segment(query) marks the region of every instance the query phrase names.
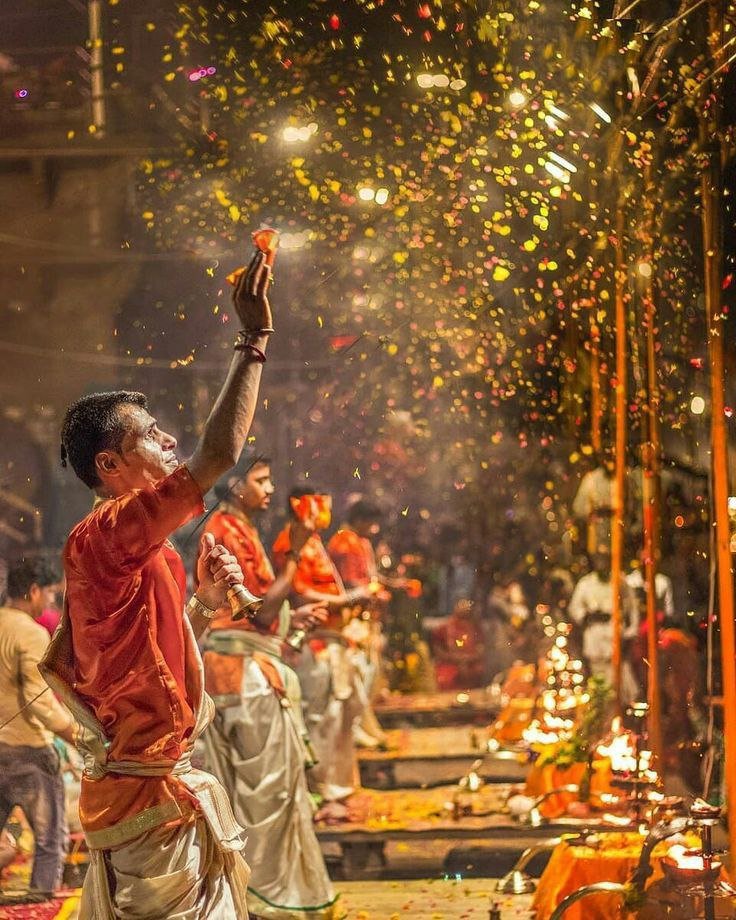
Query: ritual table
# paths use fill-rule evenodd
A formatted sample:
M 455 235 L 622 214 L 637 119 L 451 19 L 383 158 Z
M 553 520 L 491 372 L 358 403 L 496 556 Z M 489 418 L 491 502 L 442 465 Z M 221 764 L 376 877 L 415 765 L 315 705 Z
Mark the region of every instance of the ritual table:
M 427 728 L 393 729 L 388 731 L 385 749 L 360 750 L 358 754 L 362 784 L 367 787 L 386 789 L 401 787 L 423 787 L 456 781 L 466 774 L 477 760 L 482 760 L 478 772 L 484 780 L 503 783 L 524 782 L 528 767 L 525 755 L 507 751 L 488 753 L 487 744 L 490 735 L 488 727 L 456 726 L 440 726 Z
M 558 823 L 536 828 L 518 822 L 507 813 L 505 804 L 510 786 L 503 784 L 488 784 L 472 796 L 473 814 L 453 816 L 452 801 L 456 786 L 443 786 L 427 789 L 379 791 L 364 788 L 347 800 L 350 820 L 334 823 L 316 823 L 316 835 L 321 842 L 338 843 L 341 849 L 343 866 L 348 877 L 365 877 L 367 865 L 380 866 L 384 861 L 384 848 L 387 841 L 450 840 L 503 840 L 508 849 L 518 854 L 529 845 L 559 834 L 562 826 Z
M 537 920 L 547 920 L 564 898 L 581 888 L 602 881 L 617 882 L 625 885 L 638 863 L 644 838 L 636 833 L 610 833 L 600 836 L 600 846 L 571 845 L 564 842 L 556 847 L 540 880 L 533 905 L 537 912 Z M 629 915 L 622 907 L 622 895 L 608 893 L 592 895 L 574 904 L 565 913 L 565 920 L 621 920 Z M 653 875 L 649 881 L 655 881 L 663 876 L 660 861 L 671 845 L 671 841 L 663 841 L 654 848 L 652 860 Z
M 472 724 L 489 725 L 498 713 L 498 700 L 485 689 L 462 691 L 448 691 L 433 693 L 404 694 L 394 693 L 374 704 L 374 710 L 382 726 L 388 728 L 409 724 L 415 726 Z

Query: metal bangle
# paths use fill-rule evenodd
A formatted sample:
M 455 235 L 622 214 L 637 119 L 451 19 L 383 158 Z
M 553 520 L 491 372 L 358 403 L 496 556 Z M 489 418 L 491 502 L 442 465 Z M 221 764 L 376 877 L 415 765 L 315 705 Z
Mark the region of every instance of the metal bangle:
M 213 619 L 216 615 L 217 609 L 212 609 L 205 605 L 195 594 L 189 600 L 185 608 L 187 615 L 197 614 L 209 620 Z

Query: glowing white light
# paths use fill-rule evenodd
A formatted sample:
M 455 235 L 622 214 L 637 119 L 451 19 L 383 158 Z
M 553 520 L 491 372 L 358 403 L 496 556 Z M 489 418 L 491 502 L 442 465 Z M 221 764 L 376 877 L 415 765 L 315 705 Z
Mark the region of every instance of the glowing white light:
M 445 88 L 449 86 L 450 82 L 449 76 L 445 74 L 434 75 L 433 82 L 433 86 L 440 88 Z
M 524 105 L 527 101 L 527 97 L 525 93 L 520 90 L 513 90 L 509 95 L 508 100 L 510 104 L 514 107 L 518 108 Z
M 692 399 L 690 405 L 690 410 L 693 415 L 702 415 L 705 410 L 705 400 L 700 396 L 695 395 Z
M 627 67 L 626 73 L 630 83 L 633 95 L 638 97 L 641 93 L 640 86 L 638 78 L 636 71 L 633 67 Z
M 311 236 L 311 232 L 307 230 L 300 232 L 285 232 L 280 234 L 279 241 L 279 249 L 292 251 L 303 248 L 308 242 Z
M 577 167 L 560 155 L 553 151 L 548 154 L 549 157 L 566 170 L 573 173 L 577 172 Z
M 736 496 L 728 496 L 728 510 L 732 513 L 736 513 Z
M 545 170 L 551 174 L 555 178 L 564 183 L 568 183 L 571 177 L 569 173 L 556 164 L 552 162 L 545 161 L 544 166 Z
M 424 89 L 431 88 L 434 84 L 434 75 L 427 73 L 422 73 L 417 75 L 416 79 L 419 86 Z
M 611 123 L 612 120 L 610 115 L 601 107 L 596 103 L 591 103 L 590 106 L 591 110 L 607 123 Z
M 389 195 L 389 190 L 385 188 L 379 188 L 375 194 L 375 202 L 380 205 L 384 204 L 388 201 Z
M 548 110 L 557 118 L 564 121 L 568 121 L 570 116 L 558 107 L 548 100 L 547 99 L 545 103 Z
M 358 197 L 363 201 L 369 202 L 375 200 L 375 190 L 367 186 L 363 186 L 358 189 Z
M 465 88 L 467 85 L 466 81 L 462 79 L 455 79 L 450 82 L 449 86 L 451 90 L 455 91 L 459 91 Z
M 645 278 L 651 278 L 653 270 L 650 262 L 644 261 L 640 261 L 637 266 L 637 270 L 640 275 Z
M 548 127 L 552 130 L 557 130 L 558 126 L 558 122 L 550 115 L 546 115 L 544 119 Z
M 313 122 L 305 126 L 299 126 L 289 125 L 283 130 L 282 135 L 284 142 L 291 143 L 298 141 L 308 141 L 317 132 L 318 128 L 317 124 Z

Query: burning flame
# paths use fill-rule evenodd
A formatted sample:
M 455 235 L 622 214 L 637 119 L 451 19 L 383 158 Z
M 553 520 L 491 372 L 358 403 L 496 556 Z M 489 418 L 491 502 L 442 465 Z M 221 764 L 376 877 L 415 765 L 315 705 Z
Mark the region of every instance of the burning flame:
M 597 751 L 600 756 L 610 760 L 612 772 L 622 774 L 639 774 L 646 782 L 656 782 L 658 778 L 657 773 L 652 768 L 653 755 L 651 751 L 643 750 L 638 751 L 638 757 L 631 732 L 623 730 L 620 717 L 613 718 L 609 742 L 599 744 Z

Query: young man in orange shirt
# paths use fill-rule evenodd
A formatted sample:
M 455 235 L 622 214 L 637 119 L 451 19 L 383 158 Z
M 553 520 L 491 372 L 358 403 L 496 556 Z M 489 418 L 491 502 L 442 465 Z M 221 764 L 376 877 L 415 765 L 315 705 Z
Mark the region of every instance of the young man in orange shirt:
M 267 920 L 290 920 L 300 911 L 318 920 L 334 917 L 336 898 L 314 830 L 312 802 L 308 791 L 305 767 L 309 754 L 301 711 L 301 695 L 298 678 L 282 657 L 283 640 L 292 627 L 309 628 L 325 619 L 324 605 L 311 603 L 293 612 L 286 599 L 297 569 L 296 560 L 313 529 L 307 524 L 295 522 L 290 534 L 290 553 L 281 572 L 276 576 L 262 544 L 254 519 L 268 509 L 274 488 L 268 459 L 255 457 L 240 474 L 229 477 L 225 502 L 207 521 L 206 531 L 236 557 L 244 574 L 246 588 L 264 601 L 254 618 L 234 621 L 226 614 L 216 617 L 206 640 L 204 658 L 206 685 L 217 707 L 215 719 L 204 739 L 207 766 L 221 781 L 230 795 L 237 820 L 249 829 L 249 856 L 253 868 L 248 893 L 248 908 Z
M 302 686 L 307 727 L 319 762 L 309 774 L 310 782 L 328 805 L 328 814 L 339 817 L 343 810 L 334 806 L 353 792 L 358 782 L 357 763 L 353 734 L 354 726 L 361 717 L 367 702 L 360 677 L 353 663 L 348 641 L 341 631 L 356 612 L 358 605 L 369 597 L 369 591 L 363 587 L 346 590 L 318 532 L 313 532 L 297 554 L 292 547 L 292 534 L 297 532 L 298 521 L 293 504 L 305 496 L 316 494 L 312 488 L 296 488 L 289 495 L 290 522 L 282 529 L 272 547 L 275 570 L 282 572 L 296 561 L 296 569 L 292 583 L 292 596 L 296 603 L 319 602 L 327 605 L 328 616 L 325 624 L 314 632 L 314 638 L 303 647 L 297 671 Z
M 370 537 L 379 531 L 381 515 L 380 509 L 368 501 L 358 500 L 349 507 L 345 522 L 333 535 L 327 545 L 328 553 L 347 589 L 362 588 L 370 593 L 370 601 L 364 607 L 363 617 L 354 624 L 353 634 L 357 642 L 352 659 L 358 669 L 369 701 L 358 724 L 354 728 L 355 742 L 364 747 L 376 747 L 386 742 L 386 737 L 369 702 L 375 699 L 382 683 L 381 653 L 383 644 L 381 618 L 390 596 L 379 577 L 374 550 Z
M 237 561 L 210 536 L 203 538 L 198 564 L 199 587 L 185 608 L 180 586 L 164 548 L 171 533 L 203 510 L 203 496 L 239 458 L 252 422 L 272 319 L 267 293 L 271 275 L 263 254 L 257 254 L 237 283 L 232 302 L 242 326 L 226 380 L 192 457 L 183 465 L 176 454 L 176 439 L 159 428 L 142 394 L 122 391 L 85 396 L 69 408 L 62 431 L 62 457 L 97 496 L 94 510 L 74 528 L 63 551 L 67 591 L 64 616 L 41 667 L 48 683 L 62 697 L 79 723 L 77 745 L 86 753 L 79 812 L 92 858 L 80 906 L 80 920 L 157 920 L 179 915 L 194 920 L 234 920 L 247 917 L 245 898 L 248 870 L 241 855 L 243 830 L 234 819 L 224 789 L 213 776 L 191 767 L 192 746 L 213 716 L 212 701 L 204 694 L 202 664 L 195 640 L 225 601 L 226 592 L 243 580 Z

